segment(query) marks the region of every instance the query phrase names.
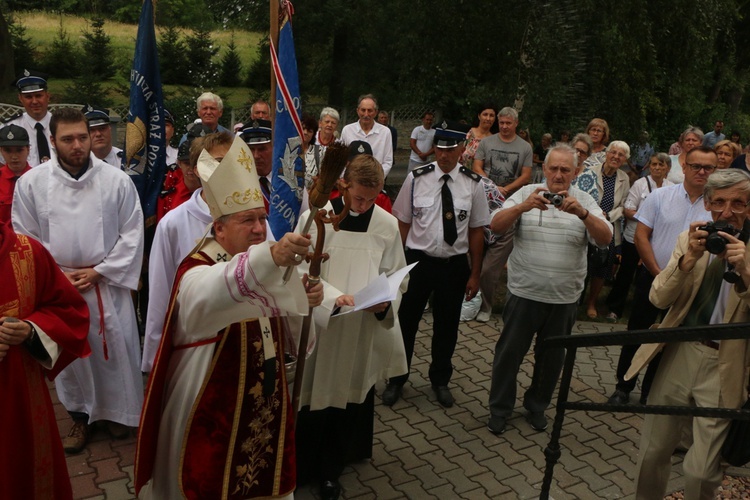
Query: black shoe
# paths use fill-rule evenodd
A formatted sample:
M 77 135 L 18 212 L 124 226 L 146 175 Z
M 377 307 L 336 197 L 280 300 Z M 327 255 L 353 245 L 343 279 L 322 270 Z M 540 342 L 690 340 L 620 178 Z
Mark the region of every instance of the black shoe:
M 382 403 L 386 406 L 392 406 L 400 399 L 402 392 L 403 385 L 398 384 L 389 382 L 386 387 L 382 395 Z
M 452 395 L 449 388 L 446 386 L 441 386 L 433 385 L 432 388 L 436 396 L 439 403 L 443 406 L 447 408 L 452 407 L 455 402 L 455 399 Z
M 491 416 L 488 422 L 487 427 L 490 432 L 496 435 L 499 435 L 505 432 L 506 428 L 506 418 L 501 416 Z
M 608 404 L 619 405 L 625 405 L 629 403 L 629 393 L 618 389 L 612 394 L 608 400 Z
M 534 430 L 539 431 L 544 431 L 548 426 L 548 422 L 544 412 L 527 412 L 526 419 Z
M 341 487 L 338 481 L 323 481 L 320 486 L 320 495 L 322 500 L 336 500 L 339 498 L 341 491 Z

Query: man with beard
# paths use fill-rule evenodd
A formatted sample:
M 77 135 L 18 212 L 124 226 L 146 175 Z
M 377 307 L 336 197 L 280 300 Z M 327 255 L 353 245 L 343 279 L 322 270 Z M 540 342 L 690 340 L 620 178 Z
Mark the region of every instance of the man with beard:
M 42 166 L 34 168 L 19 180 L 14 197 L 12 219 L 16 231 L 39 240 L 50 252 L 57 263 L 87 302 L 91 316 L 88 338 L 92 351 L 92 357 L 74 362 L 60 373 L 56 386 L 59 398 L 75 422 L 63 444 L 66 453 L 77 453 L 85 447 L 90 435 L 90 423 L 105 420 L 107 429 L 114 438 L 125 438 L 129 433 L 129 427 L 137 427 L 143 399 L 143 385 L 140 369 L 140 346 L 131 292 L 138 286 L 143 250 L 143 217 L 137 193 L 131 179 L 123 172 L 90 155 L 91 142 L 87 120 L 80 110 L 69 108 L 55 110 L 50 122 L 51 138 L 57 152 L 56 158 Z

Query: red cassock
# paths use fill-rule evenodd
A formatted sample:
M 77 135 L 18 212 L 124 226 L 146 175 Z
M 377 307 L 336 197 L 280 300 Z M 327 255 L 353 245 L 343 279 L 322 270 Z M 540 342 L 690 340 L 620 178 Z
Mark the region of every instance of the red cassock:
M 66 366 L 78 357 L 87 357 L 90 353 L 87 337 L 89 326 L 89 312 L 85 301 L 59 269 L 52 257 L 41 244 L 29 237 L 15 234 L 8 223 L 0 225 L 0 316 L 13 317 L 31 322 L 58 345 L 61 352 L 54 366 L 47 372 L 23 345 L 11 346 L 5 358 L 0 363 L 0 428 L 2 432 L 2 444 L 0 448 L 0 499 L 68 499 L 73 497 L 65 458 L 48 388 L 44 378 L 45 372 L 51 380 Z

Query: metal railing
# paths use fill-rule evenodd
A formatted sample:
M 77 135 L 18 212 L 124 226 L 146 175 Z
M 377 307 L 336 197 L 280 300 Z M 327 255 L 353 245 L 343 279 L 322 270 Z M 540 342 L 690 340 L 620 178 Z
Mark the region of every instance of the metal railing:
M 643 330 L 602 334 L 583 334 L 551 337 L 542 342 L 541 349 L 562 348 L 567 350 L 560 383 L 555 416 L 549 443 L 544 451 L 546 464 L 540 499 L 548 499 L 555 466 L 561 455 L 561 451 L 559 441 L 566 410 L 575 410 L 693 416 L 745 420 L 750 420 L 750 410 L 719 408 L 699 408 L 695 407 L 648 405 L 618 405 L 568 401 L 577 349 L 581 347 L 610 346 L 670 342 L 678 342 L 712 340 L 745 339 L 750 338 L 750 323 L 736 323 L 734 324 L 694 327 L 685 327 Z

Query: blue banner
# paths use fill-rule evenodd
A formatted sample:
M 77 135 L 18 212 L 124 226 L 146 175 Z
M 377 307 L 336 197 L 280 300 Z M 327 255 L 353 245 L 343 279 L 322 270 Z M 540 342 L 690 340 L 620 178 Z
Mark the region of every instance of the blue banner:
M 304 186 L 305 164 L 300 156 L 302 129 L 300 115 L 300 92 L 291 20 L 291 5 L 287 2 L 282 2 L 285 15 L 282 21 L 278 39 L 278 55 L 271 43 L 271 55 L 273 68 L 276 76 L 277 86 L 274 133 L 273 138 L 273 154 L 272 193 L 269 205 L 269 223 L 276 240 L 280 239 L 284 234 L 295 229 L 300 210 Z
M 158 196 L 161 190 L 166 168 L 166 148 L 163 100 L 154 23 L 153 0 L 144 0 L 138 29 L 133 66 L 130 77 L 130 106 L 127 121 L 124 170 L 130 175 L 138 191 L 147 227 L 155 222 Z

